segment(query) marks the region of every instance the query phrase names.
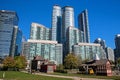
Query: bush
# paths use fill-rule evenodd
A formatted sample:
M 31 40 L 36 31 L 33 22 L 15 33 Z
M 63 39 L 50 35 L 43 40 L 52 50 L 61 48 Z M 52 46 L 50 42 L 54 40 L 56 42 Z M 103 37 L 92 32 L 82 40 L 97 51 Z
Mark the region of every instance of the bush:
M 56 69 L 57 70 L 63 70 L 64 68 L 65 67 L 61 64 L 59 64 Z
M 67 70 L 55 70 L 55 72 L 63 73 L 67 73 Z

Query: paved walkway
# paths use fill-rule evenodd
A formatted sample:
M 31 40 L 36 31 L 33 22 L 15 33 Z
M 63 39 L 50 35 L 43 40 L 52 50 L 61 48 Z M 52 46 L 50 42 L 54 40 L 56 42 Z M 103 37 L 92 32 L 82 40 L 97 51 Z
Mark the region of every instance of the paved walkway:
M 89 78 L 84 78 L 76 77 L 72 76 L 74 77 L 70 76 L 65 76 L 57 75 L 53 75 L 42 73 L 33 73 L 36 75 L 48 76 L 53 77 L 66 78 L 70 78 L 74 80 L 109 80 L 107 79 L 101 79 Z
M 78 77 L 72 76 L 74 77 L 70 76 L 64 76 L 58 75 L 54 75 L 43 73 L 34 73 L 32 74 L 37 75 L 48 76 L 53 77 L 66 78 L 70 78 L 74 80 L 113 80 L 111 79 L 101 79 L 89 78 L 84 78 Z M 29 72 L 24 72 L 27 73 Z M 22 72 L 23 72 L 23 71 L 22 70 Z

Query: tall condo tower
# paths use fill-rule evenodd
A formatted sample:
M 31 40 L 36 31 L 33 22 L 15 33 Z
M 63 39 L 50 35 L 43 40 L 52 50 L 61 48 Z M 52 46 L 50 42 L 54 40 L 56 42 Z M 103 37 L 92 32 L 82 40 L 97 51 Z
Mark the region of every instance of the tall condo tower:
M 116 45 L 115 52 L 115 59 L 117 60 L 120 56 L 120 34 L 117 34 L 115 37 L 115 47 Z
M 115 37 L 115 43 L 116 49 L 119 49 L 120 51 L 120 34 L 117 34 Z
M 11 48 L 14 41 L 15 40 L 11 37 L 15 36 L 13 35 L 13 31 L 14 27 L 18 25 L 18 18 L 16 12 L 12 11 L 0 10 L 0 58 L 5 58 L 7 56 L 11 55 L 11 57 L 13 53 L 11 53 Z
M 46 28 L 44 25 L 36 23 L 32 23 L 31 25 L 30 38 L 30 39 L 35 40 L 50 40 L 50 29 Z
M 100 39 L 102 38 L 98 38 L 93 42 L 99 44 L 103 47 L 104 51 L 106 47 L 106 45 L 105 40 Z
M 66 34 L 68 27 L 71 27 L 69 26 L 74 27 L 74 11 L 73 7 L 67 6 L 66 6 L 62 8 L 62 43 L 65 43 L 66 41 Z
M 57 41 L 60 42 L 61 40 L 61 7 L 57 5 L 56 5 L 54 6 L 53 6 L 52 19 L 52 31 L 51 38 L 53 41 Z
M 84 37 L 83 42 L 88 43 L 90 43 L 90 37 L 89 28 L 88 17 L 88 13 L 87 9 L 85 10 L 81 13 L 79 14 L 78 19 L 78 25 L 80 30 L 83 31 L 83 39 Z

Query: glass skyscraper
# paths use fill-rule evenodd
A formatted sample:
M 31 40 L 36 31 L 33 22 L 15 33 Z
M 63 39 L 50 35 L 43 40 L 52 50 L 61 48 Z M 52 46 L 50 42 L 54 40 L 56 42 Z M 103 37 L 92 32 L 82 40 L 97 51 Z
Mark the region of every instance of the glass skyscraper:
M 52 16 L 52 22 L 51 29 L 47 28 L 46 27 L 42 25 L 37 23 L 33 23 L 31 24 L 30 39 L 26 42 L 24 42 L 23 49 L 22 53 L 27 56 L 25 57 L 29 60 L 33 59 L 33 56 L 37 56 L 37 55 L 49 60 L 54 61 L 58 64 L 62 64 L 63 60 L 67 54 L 72 53 L 73 53 L 77 56 L 81 58 L 83 59 L 81 60 L 93 60 L 96 55 L 99 56 L 100 59 L 104 59 L 106 58 L 106 54 L 104 50 L 103 49 L 100 44 L 96 44 L 90 43 L 90 35 L 89 31 L 88 16 L 88 11 L 86 10 L 79 14 L 78 19 L 79 30 L 78 28 L 75 28 L 74 21 L 74 11 L 73 7 L 67 6 L 66 6 L 62 8 L 60 6 L 56 5 L 54 7 L 53 5 Z
M 31 58 L 29 50 L 30 50 L 30 44 L 28 42 L 24 41 L 22 44 L 22 55 L 26 57 L 26 60 L 30 60 Z
M 13 29 L 12 38 L 10 52 L 10 56 L 14 57 L 15 56 L 19 56 L 21 52 L 22 48 L 21 50 L 22 46 L 22 31 L 17 27 L 19 26 L 15 26 Z
M 79 14 L 78 19 L 78 24 L 79 30 L 83 31 L 83 36 L 84 34 L 83 39 L 84 39 L 83 42 L 88 43 L 90 43 L 90 37 L 89 28 L 88 17 L 88 13 L 87 9 L 85 10 L 81 13 Z
M 50 29 L 49 29 L 42 25 L 37 23 L 32 23 L 31 25 L 30 38 L 30 39 L 37 40 L 50 40 Z
M 120 34 L 117 34 L 115 37 L 115 48 L 116 46 L 115 51 L 115 60 L 117 60 L 120 56 Z
M 43 57 L 43 58 L 48 60 L 53 61 L 57 64 L 62 64 L 63 62 L 63 49 L 62 44 L 59 44 L 56 40 L 54 41 L 55 40 L 50 40 L 51 34 L 52 33 L 50 29 L 45 27 L 45 26 L 42 25 L 37 23 L 32 23 L 31 26 L 30 35 L 30 39 L 26 42 L 23 43 L 23 49 L 22 54 L 25 55 L 27 60 L 32 60 L 34 56 L 39 56 Z M 55 30 L 54 28 L 53 30 Z M 56 36 L 58 36 L 57 34 Z
M 52 19 L 52 29 L 51 33 L 52 31 L 51 38 L 54 42 L 55 41 L 61 42 L 61 28 L 62 30 L 61 25 L 61 7 L 57 5 L 56 5 L 54 6 L 53 6 Z
M 16 42 L 15 55 L 13 56 L 19 56 L 21 54 L 22 50 L 22 40 L 23 36 L 22 38 L 23 34 L 22 32 L 18 27 L 17 29 L 17 33 Z
M 63 54 L 62 48 L 62 44 L 58 44 L 57 41 L 43 40 L 33 40 L 29 39 L 28 42 L 24 42 L 23 53 L 23 55 L 26 55 L 26 58 L 29 60 L 33 59 L 34 56 L 40 56 L 44 58 L 45 59 L 49 59 L 47 60 L 53 61 L 57 64 L 62 64 L 63 60 L 62 62 L 63 55 L 62 52 Z M 27 53 L 29 54 L 26 54 Z
M 93 42 L 99 44 L 103 47 L 104 51 L 106 47 L 106 45 L 105 40 L 100 39 L 102 38 L 98 38 Z
M 12 38 L 13 34 L 13 31 L 14 27 L 18 25 L 18 17 L 16 13 L 17 12 L 11 11 L 1 10 L 0 13 L 0 58 L 3 58 L 10 55 L 11 47 L 12 42 L 13 42 Z
M 84 61 L 85 60 L 94 60 L 96 56 L 97 54 L 100 59 L 106 59 L 106 54 L 102 47 L 101 48 L 100 44 L 86 43 L 79 43 L 73 46 L 73 53 L 77 56 Z
M 67 33 L 66 40 L 66 51 L 67 55 L 68 53 L 72 53 L 72 46 L 78 43 L 79 43 L 79 30 L 78 29 L 73 27 L 69 27 L 67 30 L 67 31 L 66 35 Z
M 75 26 L 74 23 L 74 11 L 73 7 L 69 6 L 66 6 L 62 8 L 62 43 L 65 43 L 66 41 L 66 37 L 67 35 L 66 34 L 68 27 L 71 27 L 69 26 L 74 27 Z
M 112 48 L 108 47 L 106 47 L 105 50 L 107 59 L 114 62 L 115 61 L 114 52 Z

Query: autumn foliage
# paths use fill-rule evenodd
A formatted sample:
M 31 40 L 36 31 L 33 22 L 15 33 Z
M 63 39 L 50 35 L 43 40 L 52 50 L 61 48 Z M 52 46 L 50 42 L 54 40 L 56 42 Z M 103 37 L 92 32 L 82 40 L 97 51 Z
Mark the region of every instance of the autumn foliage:
M 70 53 L 65 57 L 64 64 L 65 68 L 69 69 L 73 69 L 77 68 L 79 64 L 78 65 L 78 61 L 79 61 L 77 57 L 71 53 Z
M 26 67 L 26 60 L 24 56 L 17 56 L 14 58 L 10 57 L 6 57 L 3 61 L 3 64 L 5 68 L 13 68 L 22 69 Z
M 15 65 L 17 66 L 14 66 L 20 69 L 22 69 L 26 67 L 26 60 L 24 56 L 16 56 L 15 59 Z
M 3 62 L 4 66 L 5 67 L 10 68 L 14 68 L 15 66 L 15 60 L 11 57 L 6 57 Z

